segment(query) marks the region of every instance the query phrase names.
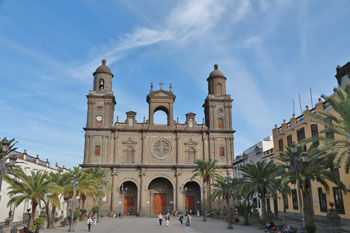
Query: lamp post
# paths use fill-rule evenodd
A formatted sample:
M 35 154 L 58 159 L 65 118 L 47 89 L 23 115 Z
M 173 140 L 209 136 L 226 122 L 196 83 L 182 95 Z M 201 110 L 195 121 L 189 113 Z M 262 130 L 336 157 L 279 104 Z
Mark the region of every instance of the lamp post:
M 124 218 L 124 196 L 125 194 L 128 190 L 128 188 L 123 186 L 125 185 L 123 184 L 122 183 L 120 190 L 120 191 L 122 195 L 122 215 Z
M 99 193 L 99 197 L 98 201 L 99 211 L 97 221 L 99 223 L 101 222 L 100 217 L 101 219 L 101 200 L 102 184 L 100 180 L 98 188 Z
M 297 188 L 298 193 L 300 210 L 301 226 L 301 232 L 303 232 L 305 228 L 305 221 L 303 209 L 303 203 L 301 197 L 300 187 L 300 183 L 299 170 L 302 165 L 303 167 L 303 164 L 300 165 L 296 156 L 297 148 L 296 149 L 296 144 L 293 142 L 291 146 L 291 150 L 294 156 L 293 157 L 293 165 L 291 165 L 291 161 L 288 159 L 286 159 L 285 163 L 288 168 L 292 168 L 295 171 L 297 184 L 298 190 Z M 307 160 L 307 154 L 308 153 L 304 152 L 302 154 L 302 160 L 304 164 Z
M 205 194 L 206 196 L 206 191 L 207 191 L 205 183 L 203 182 L 202 190 L 203 194 L 203 221 L 207 221 L 206 205 L 206 199 Z
M 183 185 L 182 188 L 183 199 L 182 202 L 182 211 L 184 214 L 185 210 L 185 195 L 188 190 L 188 188 Z
M 2 182 L 2 178 L 3 174 L 7 173 L 11 169 L 8 169 L 12 167 L 15 165 L 17 157 L 15 155 L 9 156 L 10 162 L 9 164 L 6 163 L 7 157 L 8 159 L 7 155 L 9 151 L 10 141 L 6 140 L 5 139 L 2 143 L 2 149 L 3 155 L 0 161 L 0 190 L 1 192 Z M 9 165 L 11 166 L 8 166 Z
M 77 187 L 78 182 L 77 177 L 77 175 L 75 171 L 73 174 L 73 178 L 71 179 L 71 183 L 73 187 L 72 203 L 72 207 L 71 218 L 70 225 L 68 231 L 69 232 L 74 232 L 74 206 L 75 194 L 75 190 Z
M 231 210 L 230 199 L 231 198 L 230 191 L 230 184 L 231 186 L 230 180 L 231 178 L 229 173 L 227 170 L 227 173 L 225 181 L 226 186 L 227 190 L 226 189 L 227 193 L 227 203 L 228 219 L 228 229 L 233 229 L 232 222 Z

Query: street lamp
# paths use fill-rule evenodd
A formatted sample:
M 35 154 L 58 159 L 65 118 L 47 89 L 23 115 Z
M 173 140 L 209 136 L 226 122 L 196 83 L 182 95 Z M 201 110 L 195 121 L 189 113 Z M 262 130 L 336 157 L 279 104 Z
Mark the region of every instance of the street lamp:
M 74 232 L 74 206 L 75 194 L 75 190 L 77 187 L 78 182 L 77 177 L 77 175 L 75 171 L 73 174 L 73 178 L 71 179 L 71 183 L 73 187 L 72 203 L 72 207 L 71 218 L 70 225 L 68 231 L 69 232 Z
M 122 214 L 124 218 L 124 196 L 125 194 L 128 190 L 128 188 L 123 186 L 125 185 L 123 184 L 122 183 L 120 190 L 121 195 L 122 193 Z
M 10 141 L 6 140 L 5 139 L 2 143 L 2 149 L 3 155 L 0 161 L 0 190 L 1 192 L 2 182 L 2 175 L 9 172 L 11 167 L 13 167 L 15 164 L 17 159 L 16 155 L 14 155 L 7 157 L 8 152 L 9 154 Z M 7 158 L 9 158 L 10 162 L 8 165 L 6 162 Z
M 202 186 L 203 198 L 203 221 L 207 221 L 206 206 L 206 197 L 205 199 L 206 192 L 207 190 L 204 181 Z
M 182 201 L 182 211 L 184 214 L 185 210 L 185 194 L 186 194 L 188 190 L 187 186 L 186 188 L 184 184 L 182 187 L 183 200 Z
M 100 180 L 98 188 L 99 193 L 99 197 L 98 201 L 99 211 L 97 221 L 99 224 L 101 220 L 100 221 L 101 215 L 101 200 L 102 184 Z
M 230 184 L 231 186 L 230 180 L 231 178 L 228 170 L 227 169 L 227 173 L 225 181 L 226 186 L 227 190 L 226 189 L 227 193 L 227 203 L 228 219 L 228 229 L 233 229 L 232 222 L 231 210 L 230 199 L 231 198 L 230 191 Z
M 294 156 L 293 157 L 293 164 L 290 163 L 292 162 L 288 159 L 285 160 L 286 165 L 288 168 L 292 168 L 295 171 L 297 184 L 298 190 L 297 188 L 298 193 L 300 209 L 301 225 L 302 232 L 304 231 L 305 227 L 305 221 L 303 209 L 303 203 L 301 198 L 300 185 L 299 169 L 303 166 L 303 164 L 299 164 L 299 162 L 296 155 L 297 151 L 296 144 L 293 142 L 292 141 L 291 150 Z M 302 159 L 303 163 L 307 162 L 307 154 L 308 153 L 304 152 L 302 154 Z

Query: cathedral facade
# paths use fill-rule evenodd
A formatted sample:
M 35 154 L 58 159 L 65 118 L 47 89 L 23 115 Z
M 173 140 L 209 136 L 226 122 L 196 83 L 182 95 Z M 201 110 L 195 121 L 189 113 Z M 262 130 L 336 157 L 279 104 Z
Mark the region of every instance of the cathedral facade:
M 101 64 L 93 74 L 93 88 L 87 96 L 88 102 L 87 122 L 85 130 L 85 140 L 83 168 L 100 167 L 108 170 L 111 189 L 106 191 L 106 196 L 102 202 L 102 211 L 104 215 L 116 213 L 123 213 L 127 215 L 154 215 L 168 211 L 190 211 L 202 214 L 204 206 L 203 197 L 207 197 L 207 193 L 203 185 L 203 181 L 198 178 L 191 179 L 193 171 L 196 167 L 195 161 L 204 158 L 217 159 L 219 170 L 225 177 L 226 172 L 233 173 L 232 166 L 234 151 L 234 131 L 232 127 L 232 99 L 226 92 L 226 78 L 216 65 L 207 79 L 208 83 L 208 94 L 203 104 L 205 120 L 202 124 L 197 123 L 195 113 L 186 113 L 186 122 L 180 123 L 173 120 L 173 107 L 176 97 L 170 84 L 169 90 L 163 90 L 161 82 L 160 90 L 153 90 L 152 84 L 147 99 L 149 110 L 148 119 L 141 122 L 136 121 L 136 112 L 131 111 L 127 112 L 125 122 L 114 121 L 114 110 L 116 102 L 112 89 L 113 74 L 107 65 L 104 59 Z M 167 125 L 159 125 L 154 123 L 154 113 L 161 110 L 167 114 Z M 212 207 L 219 208 L 220 202 L 212 202 Z M 91 208 L 92 202 L 87 202 L 87 208 Z

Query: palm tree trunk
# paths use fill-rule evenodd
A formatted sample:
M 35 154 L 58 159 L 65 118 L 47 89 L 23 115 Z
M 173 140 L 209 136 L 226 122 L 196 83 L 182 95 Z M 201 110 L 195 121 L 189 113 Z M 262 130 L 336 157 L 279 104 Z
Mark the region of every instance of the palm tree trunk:
M 37 204 L 35 200 L 32 200 L 32 211 L 29 223 L 29 227 L 28 225 L 29 228 L 33 225 L 35 217 L 36 209 L 38 204 Z
M 207 213 L 211 212 L 211 208 L 210 193 L 210 180 L 207 180 L 206 184 L 207 194 Z
M 302 194 L 304 206 L 304 210 L 305 220 L 305 225 L 311 227 L 315 226 L 314 221 L 311 204 L 310 201 L 308 189 L 309 191 L 309 188 L 307 184 L 306 190 L 302 190 Z
M 46 204 L 45 209 L 46 217 L 48 221 L 47 223 L 47 227 L 45 228 L 49 229 L 50 223 L 49 207 L 49 203 L 51 202 L 47 201 Z
M 53 206 L 51 210 L 50 223 L 48 228 L 52 229 L 54 228 L 55 216 L 56 210 L 56 206 Z
M 262 211 L 262 224 L 264 224 L 264 226 L 267 222 L 266 209 L 265 194 L 266 193 L 261 193 L 261 197 Z

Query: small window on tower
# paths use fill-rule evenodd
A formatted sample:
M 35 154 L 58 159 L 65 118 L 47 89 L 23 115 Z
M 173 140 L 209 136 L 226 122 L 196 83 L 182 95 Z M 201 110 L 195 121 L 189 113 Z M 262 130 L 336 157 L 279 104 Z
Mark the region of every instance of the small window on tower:
M 219 118 L 218 121 L 218 128 L 223 128 L 223 118 Z
M 104 81 L 105 80 L 101 79 L 99 81 L 99 90 L 104 90 Z
M 225 156 L 225 151 L 224 147 L 220 147 L 220 156 Z
M 100 145 L 96 145 L 95 148 L 95 154 L 96 156 L 100 156 L 101 150 Z

